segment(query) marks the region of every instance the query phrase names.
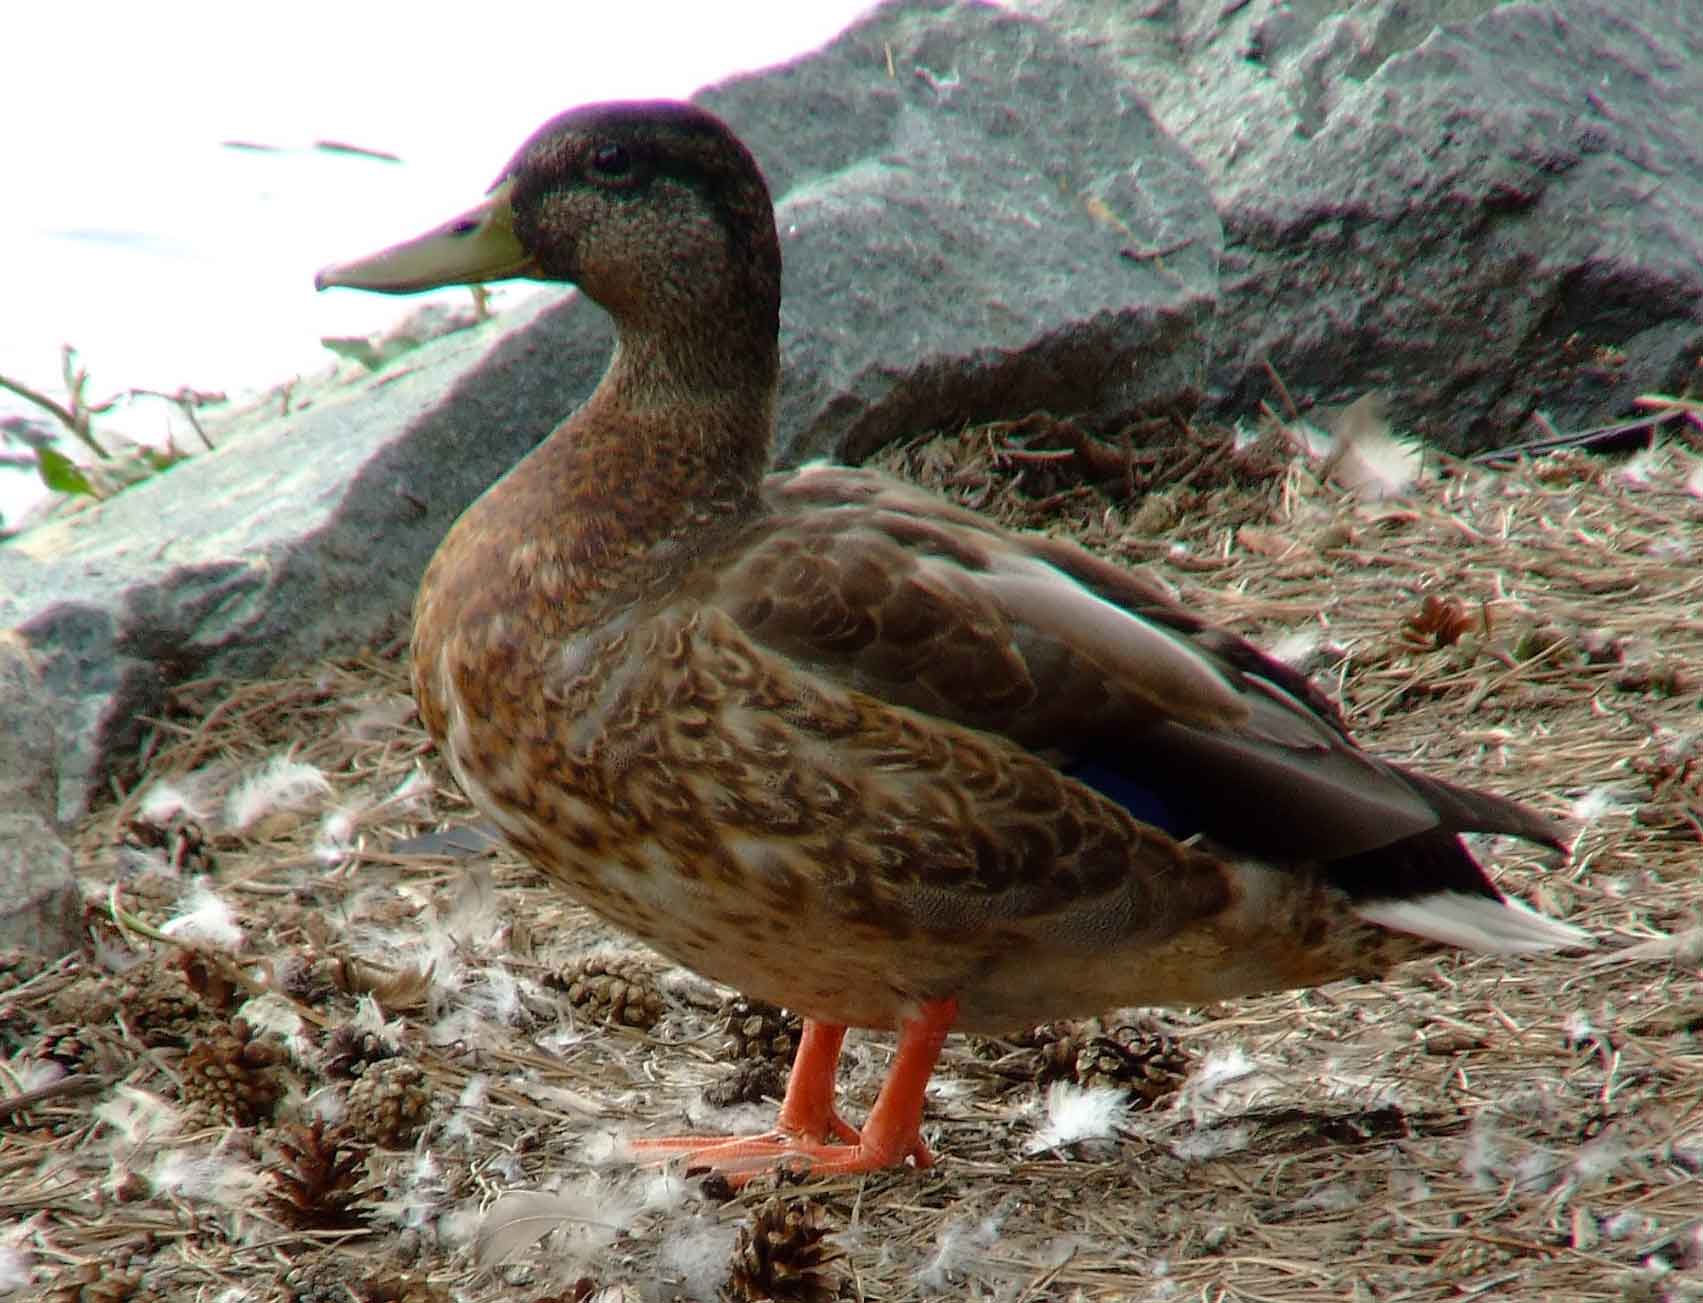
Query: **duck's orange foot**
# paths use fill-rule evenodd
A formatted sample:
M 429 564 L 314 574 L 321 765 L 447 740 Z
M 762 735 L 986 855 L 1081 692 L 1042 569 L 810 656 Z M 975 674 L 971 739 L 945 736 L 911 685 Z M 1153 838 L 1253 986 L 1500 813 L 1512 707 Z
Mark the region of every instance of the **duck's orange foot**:
M 920 1135 L 924 1090 L 957 1010 L 953 999 L 927 1003 L 902 1029 L 897 1059 L 861 1132 L 843 1120 L 833 1108 L 835 1071 L 846 1028 L 807 1019 L 775 1131 L 752 1137 L 674 1136 L 628 1142 L 634 1153 L 662 1158 L 684 1156 L 690 1169 L 711 1169 L 723 1174 L 736 1189 L 762 1171 L 799 1166 L 813 1175 L 862 1173 L 898 1166 L 910 1159 L 919 1169 L 931 1166 L 935 1160 Z
M 763 1172 L 779 1169 L 815 1176 L 871 1172 L 901 1165 L 909 1157 L 918 1168 L 930 1167 L 935 1159 L 919 1135 L 906 1146 L 902 1137 L 880 1137 L 869 1143 L 854 1129 L 847 1126 L 841 1142 L 820 1140 L 778 1131 L 750 1137 L 677 1136 L 631 1141 L 628 1147 L 640 1156 L 663 1158 L 684 1157 L 689 1172 L 710 1170 L 720 1174 L 736 1189 Z

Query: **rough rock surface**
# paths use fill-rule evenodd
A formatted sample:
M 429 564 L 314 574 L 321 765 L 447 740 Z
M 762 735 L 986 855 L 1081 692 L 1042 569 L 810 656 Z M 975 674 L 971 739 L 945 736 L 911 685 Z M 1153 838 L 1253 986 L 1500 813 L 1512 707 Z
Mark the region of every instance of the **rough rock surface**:
M 1030 0 L 1028 12 L 913 0 L 878 11 L 822 51 L 781 69 L 729 82 L 701 96 L 750 142 L 776 190 L 786 263 L 780 455 L 857 457 L 898 434 L 1042 408 L 1110 425 L 1134 409 L 1204 399 L 1215 415 L 1241 415 L 1266 394 L 1266 359 L 1303 400 L 1336 400 L 1387 387 L 1396 418 L 1455 450 L 1514 440 L 1534 410 L 1569 429 L 1614 419 L 1640 390 L 1681 387 L 1703 349 L 1703 61 L 1703 6 L 1643 0 L 1495 4 L 1492 0 L 1253 0 L 1228 6 L 1206 0 Z M 170 684 L 204 672 L 238 675 L 402 632 L 418 573 L 455 515 L 591 390 L 609 350 L 603 314 L 572 293 L 545 292 L 495 321 L 424 347 L 359 383 L 297 388 L 295 410 L 226 432 L 217 449 L 93 508 L 0 546 L 0 620 L 29 671 L 0 674 L 0 725 L 27 719 L 30 745 L 0 748 L 0 844 L 30 845 L 18 864 L 63 865 L 51 820 L 76 817 L 128 754 Z
M 1681 390 L 1703 350 L 1703 4 L 1634 0 L 1504 3 L 1499 0 L 1379 0 L 1350 6 L 1318 0 L 1256 0 L 1231 6 L 1200 0 L 1136 7 L 1115 0 L 1039 0 L 1025 7 L 1113 58 L 1207 174 L 1225 225 L 1208 391 L 1213 411 L 1237 416 L 1269 391 L 1261 360 L 1272 361 L 1292 391 L 1327 402 L 1386 388 L 1392 417 L 1446 448 L 1464 452 L 1514 442 L 1538 410 L 1559 430 L 1586 429 L 1623 415 L 1639 392 Z
M 1095 52 L 1064 44 L 1044 26 L 997 10 L 924 4 L 881 11 L 814 56 L 770 73 L 713 87 L 699 98 L 750 143 L 776 195 L 785 269 L 782 316 L 783 370 L 778 455 L 787 464 L 829 455 L 856 460 L 897 436 L 1047 407 L 1109 422 L 1151 400 L 1171 400 L 1188 389 L 1203 364 L 1201 324 L 1210 306 L 1220 227 L 1201 176 Z
M 0 631 L 0 947 L 35 947 L 48 954 L 61 954 L 76 943 L 81 896 L 72 872 L 70 853 L 57 835 L 55 823 L 55 738 L 54 700 L 41 679 L 36 662 L 23 640 Z

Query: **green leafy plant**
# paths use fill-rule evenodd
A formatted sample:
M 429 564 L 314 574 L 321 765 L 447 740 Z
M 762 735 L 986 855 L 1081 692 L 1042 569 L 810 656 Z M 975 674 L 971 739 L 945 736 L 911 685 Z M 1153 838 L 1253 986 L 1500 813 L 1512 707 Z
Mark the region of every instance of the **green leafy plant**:
M 95 431 L 95 418 L 136 397 L 153 397 L 176 404 L 184 414 L 207 450 L 213 447 L 196 414 L 200 407 L 225 401 L 225 395 L 182 388 L 173 393 L 133 388 L 94 404 L 88 400 L 89 371 L 79 363 L 76 350 L 67 344 L 62 350 L 62 377 L 66 395 L 63 403 L 18 380 L 0 374 L 0 386 L 50 415 L 59 428 L 93 454 L 94 460 L 85 466 L 54 446 L 58 439 L 52 427 L 28 418 L 13 418 L 0 423 L 0 441 L 24 449 L 20 454 L 0 454 L 0 469 L 32 470 L 53 493 L 101 499 L 152 476 L 187 458 L 191 454 L 168 439 L 164 448 L 131 443 L 114 451 Z
M 41 479 L 48 488 L 56 492 L 80 495 L 99 496 L 89 478 L 70 458 L 50 447 L 41 447 L 36 452 L 36 466 Z

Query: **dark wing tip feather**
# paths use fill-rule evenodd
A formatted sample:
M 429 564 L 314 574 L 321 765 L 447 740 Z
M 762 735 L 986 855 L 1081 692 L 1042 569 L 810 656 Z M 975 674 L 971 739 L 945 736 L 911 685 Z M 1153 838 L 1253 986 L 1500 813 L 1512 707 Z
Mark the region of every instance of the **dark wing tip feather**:
M 1569 850 L 1563 827 L 1558 821 L 1515 800 L 1485 791 L 1466 787 L 1414 771 L 1398 769 L 1401 774 L 1438 812 L 1441 827 L 1453 833 L 1467 832 L 1508 834 L 1564 852 Z

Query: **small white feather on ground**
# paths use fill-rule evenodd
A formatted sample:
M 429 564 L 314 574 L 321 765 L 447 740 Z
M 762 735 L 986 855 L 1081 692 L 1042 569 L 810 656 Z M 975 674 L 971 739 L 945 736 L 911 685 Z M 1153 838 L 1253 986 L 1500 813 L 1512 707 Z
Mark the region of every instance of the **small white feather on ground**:
M 183 911 L 166 922 L 161 929 L 162 933 L 188 941 L 199 942 L 229 951 L 241 950 L 245 942 L 245 932 L 236 920 L 236 912 L 230 904 L 204 884 L 198 884 L 190 893 Z
M 1423 468 L 1422 448 L 1415 442 L 1395 436 L 1382 413 L 1384 399 L 1378 394 L 1364 395 L 1339 413 L 1332 424 L 1333 444 L 1323 463 L 1328 477 L 1359 499 L 1368 501 L 1401 496 L 1418 484 Z
M 482 1266 L 495 1267 L 547 1235 L 556 1233 L 555 1255 L 578 1259 L 612 1242 L 631 1222 L 642 1206 L 627 1192 L 605 1182 L 589 1181 L 579 1187 L 555 1192 L 536 1190 L 511 1191 L 498 1197 L 486 1210 L 477 1216 L 472 1238 L 473 1256 Z
M 917 1275 L 918 1282 L 928 1291 L 945 1291 L 960 1283 L 958 1277 L 965 1269 L 980 1262 L 997 1242 L 1006 1220 L 1004 1206 L 979 1219 L 953 1218 L 940 1232 L 935 1253 Z
M 1066 1081 L 1058 1081 L 1048 1088 L 1045 1103 L 1045 1121 L 1025 1149 L 1032 1154 L 1057 1149 L 1081 1142 L 1115 1139 L 1128 1121 L 1130 1106 L 1127 1093 L 1121 1089 L 1106 1087 L 1081 1087 Z
M 287 754 L 273 758 L 238 782 L 226 798 L 225 817 L 230 827 L 238 831 L 248 830 L 270 813 L 300 808 L 332 790 L 332 785 L 324 772 L 316 766 L 298 761 Z

